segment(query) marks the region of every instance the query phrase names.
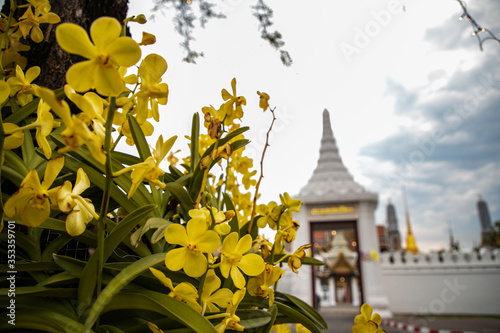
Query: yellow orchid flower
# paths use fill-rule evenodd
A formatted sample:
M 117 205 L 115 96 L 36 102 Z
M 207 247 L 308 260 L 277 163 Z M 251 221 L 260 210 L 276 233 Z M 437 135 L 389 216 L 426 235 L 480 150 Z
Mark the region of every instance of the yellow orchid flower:
M 60 22 L 60 19 L 58 15 L 54 13 L 48 11 L 46 5 L 39 6 L 35 6 L 35 14 L 29 5 L 26 11 L 19 19 L 19 28 L 21 31 L 24 38 L 26 38 L 29 33 L 31 38 L 35 43 L 40 43 L 43 39 L 43 33 L 38 25 L 45 23 L 54 24 Z M 48 8 L 50 11 L 50 4 Z
M 42 149 L 46 158 L 50 159 L 52 152 L 52 150 L 46 138 L 52 131 L 53 127 L 59 127 L 60 123 L 55 121 L 50 111 L 50 106 L 42 100 L 40 100 L 38 105 L 37 116 L 37 120 L 33 124 L 37 125 L 36 129 L 35 138 L 38 144 Z
M 156 278 L 160 280 L 163 285 L 170 289 L 168 296 L 175 298 L 180 301 L 184 302 L 192 308 L 201 313 L 202 309 L 197 301 L 198 297 L 198 293 L 196 288 L 191 284 L 186 282 L 182 282 L 174 287 L 172 282 L 170 278 L 166 277 L 164 273 L 154 268 L 150 267 L 150 270 Z
M 270 98 L 270 97 L 267 93 L 263 92 L 262 93 L 258 91 L 257 92 L 260 98 L 259 101 L 259 107 L 263 109 L 263 111 L 265 111 L 269 108 L 269 104 L 268 102 Z
M 279 324 L 277 325 L 273 325 L 272 328 L 271 333 L 291 333 L 291 329 L 288 324 Z
M 289 258 L 288 262 L 288 266 L 293 272 L 297 274 L 298 273 L 298 269 L 302 266 L 302 263 L 301 258 L 304 258 L 306 255 L 305 250 L 306 250 L 312 246 L 311 244 L 307 244 L 307 245 L 300 246 Z
M 239 324 L 240 318 L 235 314 L 238 307 L 244 297 L 246 292 L 246 288 L 242 288 L 244 289 L 237 290 L 233 295 L 231 303 L 227 308 L 225 315 L 226 315 L 222 322 L 215 326 L 218 333 L 223 333 L 228 327 L 233 330 L 238 331 L 244 331 L 244 327 Z
M 10 94 L 10 86 L 6 81 L 0 80 L 0 104 L 2 104 L 9 98 Z
M 15 96 L 19 102 L 22 107 L 27 104 L 33 100 L 33 90 L 34 86 L 31 82 L 35 80 L 39 75 L 41 70 L 39 66 L 34 66 L 28 69 L 25 75 L 22 69 L 18 64 L 15 71 L 16 77 L 10 77 L 7 81 L 10 87 L 10 97 Z
M 69 235 L 74 236 L 82 234 L 85 230 L 87 225 L 93 218 L 98 219 L 99 217 L 96 213 L 93 205 L 90 199 L 83 198 L 79 195 L 86 190 L 90 185 L 89 179 L 83 169 L 79 168 L 77 172 L 77 178 L 73 189 L 70 181 L 65 182 L 57 193 L 57 203 L 60 210 L 64 212 L 72 212 L 67 216 L 66 223 L 66 229 Z
M 233 218 L 235 214 L 232 210 L 226 212 L 218 211 L 215 207 L 211 207 L 212 213 L 215 220 L 215 225 L 214 230 L 220 235 L 225 235 L 230 232 L 231 228 L 226 222 L 227 222 Z M 193 209 L 188 212 L 189 216 L 193 219 L 198 219 L 202 220 L 206 223 L 208 229 L 212 224 L 212 217 L 208 208 L 204 207 L 200 209 Z
M 156 54 L 151 54 L 146 56 L 139 67 L 138 73 L 141 80 L 139 90 L 135 95 L 137 102 L 136 111 L 137 123 L 142 124 L 148 117 L 148 109 L 151 108 L 152 115 L 155 120 L 159 122 L 159 114 L 158 105 L 166 105 L 169 91 L 167 83 L 161 83 L 161 77 L 166 72 L 168 65 L 164 58 Z
M 222 281 L 218 278 L 213 269 L 208 270 L 208 271 L 204 281 L 203 290 L 200 297 L 202 308 L 202 315 L 206 312 L 218 312 L 220 311 L 218 307 L 226 309 L 231 303 L 233 295 L 232 291 L 226 288 L 219 289 Z
M 242 271 L 249 276 L 255 276 L 261 273 L 265 267 L 264 261 L 262 257 L 254 253 L 245 254 L 252 248 L 252 237 L 248 234 L 238 240 L 239 237 L 237 232 L 233 232 L 225 237 L 221 249 L 221 262 L 220 269 L 223 276 L 227 279 L 230 274 L 235 286 L 240 289 L 245 287 L 245 279 L 241 271 Z
M 97 94 L 93 92 L 88 92 L 83 95 L 76 93 L 74 89 L 69 85 L 65 85 L 64 88 L 65 94 L 82 112 L 78 115 L 80 120 L 82 120 L 85 124 L 89 125 L 91 124 L 94 131 L 100 140 L 104 143 L 105 131 L 105 119 L 103 118 L 104 106 L 104 102 L 102 98 Z
M 253 242 L 253 248 L 255 252 L 259 252 L 260 250 L 262 258 L 267 258 L 271 253 L 272 248 L 273 244 L 266 239 L 265 236 L 261 235 L 257 235 L 257 236 Z
M 164 333 L 164 331 L 160 329 L 159 328 L 159 327 L 153 323 L 149 322 L 147 324 L 149 329 L 154 333 Z
M 277 226 L 276 221 L 277 221 L 283 207 L 277 205 L 276 201 L 271 201 L 268 205 L 262 204 L 257 207 L 257 212 L 262 216 L 257 220 L 257 224 L 259 228 L 264 228 L 267 224 L 271 229 L 276 229 Z
M 222 97 L 225 102 L 221 108 L 225 113 L 225 119 L 224 124 L 229 125 L 233 124 L 235 119 L 242 119 L 243 115 L 242 105 L 246 105 L 246 101 L 245 97 L 241 96 L 237 96 L 236 91 L 236 80 L 234 77 L 231 82 L 232 94 L 231 94 L 225 89 L 222 90 Z
M 59 154 L 78 149 L 81 145 L 86 145 L 94 158 L 100 163 L 104 164 L 106 160 L 106 156 L 103 151 L 102 146 L 102 142 L 95 132 L 91 132 L 88 127 L 87 124 L 76 116 L 71 114 L 68 104 L 63 100 L 57 98 L 53 91 L 40 87 L 35 87 L 35 93 L 48 104 L 51 108 L 63 121 L 66 127 L 64 131 L 61 134 L 67 146 L 58 150 Z
M 49 198 L 54 197 L 60 187 L 49 189 L 63 167 L 64 163 L 64 157 L 60 157 L 48 162 L 46 167 L 43 181 L 41 184 L 36 169 L 30 171 L 21 184 L 20 189 L 6 201 L 4 207 L 4 212 L 7 216 L 12 217 L 20 213 L 24 224 L 30 227 L 37 227 L 44 223 L 48 218 L 50 214 L 50 202 Z
M 354 321 L 355 325 L 353 325 L 351 329 L 352 333 L 379 333 L 386 332 L 379 326 L 382 320 L 379 314 L 373 312 L 371 305 L 364 303 L 361 308 L 361 313 L 355 317 Z
M 282 195 L 280 195 L 280 199 L 283 206 L 289 210 L 291 211 L 300 212 L 300 209 L 299 209 L 302 204 L 302 202 L 298 199 L 291 199 L 290 195 L 286 192 Z
M 93 43 L 91 42 L 87 33 L 82 27 L 69 23 L 63 23 L 56 28 L 56 38 L 62 49 L 69 53 L 80 55 L 88 60 L 75 64 L 67 71 L 66 78 L 68 83 L 78 92 L 84 92 L 95 88 L 99 94 L 117 96 L 125 89 L 125 83 L 118 70 L 118 66 L 129 67 L 137 63 L 141 57 L 141 50 L 138 44 L 132 39 L 128 37 L 120 37 L 122 29 L 120 22 L 114 18 L 108 17 L 101 17 L 93 22 L 90 29 L 90 33 Z
M 310 333 L 312 332 L 303 325 L 299 323 L 298 322 L 295 326 L 296 328 L 296 332 L 299 333 Z
M 128 198 L 132 197 L 139 185 L 146 178 L 151 186 L 156 186 L 163 189 L 166 185 L 157 179 L 160 176 L 164 174 L 163 170 L 159 168 L 159 165 L 165 157 L 177 139 L 177 136 L 173 136 L 163 143 L 163 138 L 160 134 L 156 143 L 156 149 L 153 150 L 153 156 L 149 156 L 145 161 L 122 169 L 114 173 L 113 176 L 116 177 L 129 171 L 132 170 L 131 176 L 132 184 L 128 194 Z
M 212 230 L 208 230 L 207 224 L 202 219 L 193 219 L 188 222 L 186 227 L 179 224 L 171 224 L 165 230 L 165 239 L 168 243 L 180 245 L 182 247 L 171 250 L 166 254 L 165 261 L 167 268 L 173 271 L 177 271 L 181 269 L 189 276 L 194 277 L 198 277 L 202 275 L 206 272 L 208 264 L 204 253 L 212 253 L 220 246 L 220 239 L 217 233 Z
M 22 145 L 24 138 L 24 134 L 20 128 L 16 124 L 10 123 L 3 123 L 3 125 L 5 136 L 3 149 L 13 149 L 17 148 Z
M 265 298 L 269 296 L 269 307 L 274 303 L 274 289 L 271 289 L 274 285 L 281 277 L 285 272 L 280 267 L 266 264 L 264 271 L 255 277 L 251 278 L 248 282 L 247 288 L 250 295 Z

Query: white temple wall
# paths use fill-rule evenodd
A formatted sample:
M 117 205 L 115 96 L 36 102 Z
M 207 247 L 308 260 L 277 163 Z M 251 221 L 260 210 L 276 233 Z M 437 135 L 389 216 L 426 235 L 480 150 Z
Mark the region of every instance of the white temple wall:
M 392 314 L 388 311 L 388 298 L 385 292 L 385 287 L 382 280 L 381 268 L 378 262 L 361 260 L 361 274 L 363 289 L 363 301 L 371 305 L 375 312 L 379 313 L 383 317 L 391 317 Z M 374 250 L 378 255 L 379 247 L 376 229 L 374 219 L 374 213 L 377 203 L 370 201 L 363 201 L 359 203 L 359 216 L 357 224 L 358 239 L 359 243 L 359 248 L 362 253 L 370 253 Z
M 386 293 L 389 299 L 389 308 L 395 314 L 411 314 L 416 316 L 456 314 L 485 315 L 500 315 L 500 252 L 494 253 L 485 252 L 479 260 L 474 253 L 459 253 L 455 254 L 445 253 L 440 261 L 437 253 L 430 255 L 421 254 L 415 258 L 407 254 L 406 263 L 402 262 L 401 255 L 397 253 L 393 254 L 393 263 L 390 259 L 391 254 L 387 253 L 382 254 L 380 259 L 383 281 Z M 423 319 L 415 317 L 412 325 L 418 325 L 417 321 Z

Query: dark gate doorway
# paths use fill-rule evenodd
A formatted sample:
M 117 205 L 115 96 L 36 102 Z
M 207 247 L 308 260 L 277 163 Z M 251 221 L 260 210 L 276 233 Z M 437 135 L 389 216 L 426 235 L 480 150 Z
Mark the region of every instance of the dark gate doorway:
M 315 308 L 333 306 L 344 304 L 356 306 L 363 304 L 363 298 L 361 278 L 360 257 L 358 242 L 357 221 L 342 221 L 310 222 L 310 231 L 312 248 L 314 258 L 323 261 L 326 265 L 313 267 L 313 286 L 314 304 Z

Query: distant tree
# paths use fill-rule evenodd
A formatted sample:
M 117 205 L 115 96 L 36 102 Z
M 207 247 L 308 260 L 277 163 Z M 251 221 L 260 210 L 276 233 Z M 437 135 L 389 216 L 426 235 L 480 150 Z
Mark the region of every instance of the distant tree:
M 176 13 L 173 20 L 175 25 L 176 30 L 184 39 L 180 46 L 186 51 L 186 55 L 183 60 L 190 63 L 195 63 L 198 57 L 203 57 L 203 52 L 196 51 L 191 48 L 191 43 L 194 39 L 193 34 L 195 27 L 195 21 L 198 20 L 203 29 L 209 20 L 214 18 L 219 19 L 225 18 L 224 14 L 216 12 L 216 6 L 214 1 L 200 0 L 193 1 L 185 0 L 155 0 L 155 5 L 152 12 L 174 9 Z M 285 43 L 280 32 L 276 31 L 269 31 L 272 25 L 273 11 L 263 0 L 257 0 L 256 5 L 251 6 L 252 14 L 259 20 L 259 29 L 261 33 L 261 38 L 269 42 L 271 46 L 280 51 L 280 59 L 284 65 L 289 66 L 292 64 L 292 60 L 288 52 L 283 49 Z M 197 5 L 197 12 L 193 6 L 195 2 Z
M 78 56 L 72 55 L 62 51 L 56 41 L 54 25 L 42 24 L 41 28 L 45 37 L 41 43 L 35 43 L 30 40 L 24 42 L 30 46 L 30 50 L 23 55 L 27 58 L 27 68 L 34 66 L 39 66 L 45 75 L 38 78 L 36 84 L 54 89 L 63 85 L 65 81 L 65 73 L 71 65 L 81 60 Z M 201 27 L 205 27 L 206 23 L 213 18 L 220 19 L 226 17 L 215 11 L 214 1 L 200 0 L 193 1 L 179 0 L 156 0 L 152 11 L 175 10 L 174 22 L 176 31 L 182 36 L 184 40 L 181 46 L 187 52 L 184 61 L 194 63 L 198 57 L 203 56 L 203 52 L 196 51 L 191 48 L 196 20 L 199 20 Z M 128 0 L 50 0 L 52 11 L 61 17 L 61 23 L 70 22 L 81 26 L 88 31 L 93 21 L 102 16 L 110 16 L 122 21 L 127 17 L 128 7 Z M 258 20 L 262 38 L 266 40 L 280 52 L 280 57 L 284 65 L 290 66 L 292 62 L 290 55 L 282 49 L 285 44 L 279 31 L 269 32 L 272 25 L 273 10 L 262 1 L 258 0 L 256 5 L 251 7 Z M 6 0 L 1 12 L 8 15 L 12 1 Z M 14 17 L 17 19 L 24 14 L 24 9 L 18 9 Z M 18 5 L 26 4 L 27 0 L 19 0 Z M 195 2 L 197 6 L 197 12 L 193 7 Z
M 494 223 L 493 229 L 489 234 L 485 242 L 486 245 L 491 247 L 492 248 L 500 248 L 500 220 L 499 220 Z

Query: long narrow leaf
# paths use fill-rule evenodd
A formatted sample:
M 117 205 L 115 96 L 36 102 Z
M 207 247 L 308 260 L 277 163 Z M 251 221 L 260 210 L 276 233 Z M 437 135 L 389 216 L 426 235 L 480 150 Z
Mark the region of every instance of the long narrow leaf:
M 183 186 L 178 183 L 174 182 L 171 182 L 166 184 L 165 190 L 170 192 L 174 198 L 178 201 L 182 208 L 187 217 L 188 211 L 194 208 L 194 204 L 192 199 L 190 195 L 188 193 Z
M 78 308 L 80 312 L 84 311 L 90 304 L 93 297 L 97 279 L 98 259 L 99 255 L 97 251 L 104 251 L 103 256 L 103 261 L 106 262 L 116 248 L 124 239 L 128 239 L 130 231 L 146 217 L 155 207 L 155 205 L 148 205 L 137 209 L 125 217 L 110 233 L 105 240 L 104 249 L 97 249 L 91 257 L 82 272 L 78 289 Z
M 309 318 L 301 312 L 289 306 L 279 302 L 275 302 L 278 308 L 279 313 L 282 314 L 291 319 L 290 323 L 291 322 L 300 323 L 312 332 L 315 333 L 322 333 L 322 330 Z
M 206 319 L 202 315 L 186 304 L 174 298 L 161 293 L 147 290 L 139 290 L 135 291 L 125 291 L 118 294 L 115 297 L 106 307 L 104 311 L 129 309 L 146 310 L 153 311 L 164 315 L 176 320 L 196 332 L 216 332 L 214 326 Z
M 199 148 L 199 114 L 194 112 L 193 117 L 192 123 L 191 142 L 190 146 L 191 154 L 191 171 L 193 171 L 194 167 L 198 165 L 200 159 Z
M 89 332 L 91 327 L 92 327 L 100 315 L 104 308 L 118 292 L 132 280 L 150 267 L 162 262 L 165 260 L 165 253 L 158 253 L 141 259 L 131 264 L 120 272 L 106 287 L 99 295 L 97 299 L 93 304 L 89 311 L 89 314 L 85 322 L 84 328 L 84 332 Z
M 316 310 L 306 303 L 300 299 L 296 297 L 289 294 L 281 293 L 277 292 L 277 296 L 285 298 L 291 302 L 296 306 L 306 315 L 317 325 L 321 328 L 323 329 L 327 329 L 328 325 L 324 319 Z
M 134 141 L 134 143 L 138 151 L 140 157 L 142 161 L 146 161 L 145 160 L 152 155 L 151 154 L 149 146 L 142 130 L 136 120 L 131 114 L 127 114 L 127 118 L 129 125 Z

